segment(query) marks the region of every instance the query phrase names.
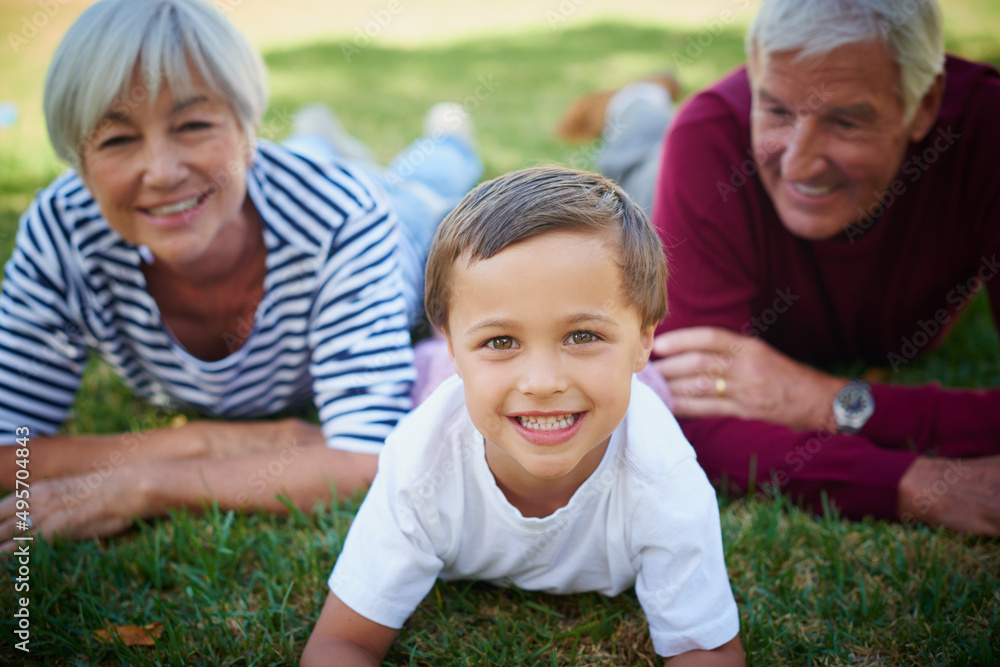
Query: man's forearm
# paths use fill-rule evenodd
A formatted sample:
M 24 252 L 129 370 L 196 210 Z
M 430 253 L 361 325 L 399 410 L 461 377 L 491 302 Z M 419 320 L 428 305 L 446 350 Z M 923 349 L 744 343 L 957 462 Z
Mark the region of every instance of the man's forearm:
M 877 384 L 872 387 L 877 409 L 862 432 L 883 446 L 924 451 L 957 442 L 982 443 L 983 454 L 988 453 L 990 442 L 997 446 L 991 453 L 1000 454 L 1000 390 L 947 389 L 934 385 L 910 386 Z
M 849 380 L 827 374 L 811 368 L 814 372 L 813 377 L 814 381 L 803 388 L 803 395 L 808 401 L 808 411 L 812 418 L 804 420 L 809 423 L 808 430 L 824 430 L 830 433 L 838 433 L 838 428 L 833 409 L 833 404 L 838 392 L 848 384 Z

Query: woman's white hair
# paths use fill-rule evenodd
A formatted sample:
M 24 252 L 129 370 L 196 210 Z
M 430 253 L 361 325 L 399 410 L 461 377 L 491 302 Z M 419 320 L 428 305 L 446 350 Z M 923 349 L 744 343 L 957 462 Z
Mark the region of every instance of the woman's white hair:
M 922 99 L 944 67 L 944 44 L 940 12 L 936 0 L 763 0 L 759 12 L 748 30 L 745 43 L 751 76 L 765 67 L 771 53 L 800 51 L 800 57 L 806 58 L 825 55 L 842 45 L 875 40 L 881 42 L 900 69 L 900 93 L 904 108 L 904 122 L 909 123 Z
M 251 145 L 266 108 L 268 95 L 266 70 L 259 54 L 221 12 L 203 0 L 101 0 L 90 7 L 75 21 L 59 45 L 48 71 L 44 92 L 44 108 L 50 141 L 59 156 L 78 167 L 83 144 L 114 104 L 133 106 L 155 97 L 164 81 L 177 96 L 189 95 L 192 85 L 191 68 L 195 69 L 210 87 L 230 103 Z M 142 85 L 129 87 L 137 68 L 141 75 Z

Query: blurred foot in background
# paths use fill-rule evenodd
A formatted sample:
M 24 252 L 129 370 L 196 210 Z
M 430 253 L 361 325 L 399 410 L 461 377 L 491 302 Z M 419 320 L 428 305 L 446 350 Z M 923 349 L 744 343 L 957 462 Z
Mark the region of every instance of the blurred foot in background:
M 342 161 L 362 170 L 385 192 L 400 220 L 399 260 L 403 274 L 411 324 L 422 317 L 424 263 L 437 226 L 444 217 L 481 178 L 484 169 L 475 143 L 473 122 L 467 110 L 459 104 L 444 102 L 431 106 L 424 118 L 424 134 L 409 145 L 386 166 L 377 165 L 372 150 L 364 142 L 348 133 L 331 108 L 319 102 L 300 108 L 293 119 L 291 136 L 282 143 L 286 148 L 319 162 Z
M 569 141 L 584 141 L 601 137 L 603 144 L 596 160 L 598 170 L 603 175 L 619 183 L 633 199 L 649 213 L 666 130 L 674 114 L 676 102 L 680 96 L 680 86 L 671 74 L 664 73 L 631 83 L 616 91 L 604 91 L 587 95 L 574 102 L 567 110 L 556 129 L 558 136 Z

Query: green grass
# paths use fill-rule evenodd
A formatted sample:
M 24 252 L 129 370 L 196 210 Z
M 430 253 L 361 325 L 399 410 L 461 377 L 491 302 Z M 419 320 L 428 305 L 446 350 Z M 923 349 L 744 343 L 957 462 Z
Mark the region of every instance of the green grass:
M 4 664 L 105 664 L 269 665 L 295 663 L 325 596 L 325 583 L 357 505 L 348 504 L 280 517 L 224 512 L 211 507 L 202 518 L 183 511 L 112 540 L 74 544 L 35 544 L 32 565 L 32 663 L 7 647 L 0 650 Z M 999 560 L 995 540 L 955 537 L 939 531 L 866 521 L 859 523 L 813 518 L 781 502 L 741 499 L 722 503 L 727 563 L 742 617 L 742 637 L 753 665 L 1000 665 L 1000 603 L 997 599 Z M 439 582 L 405 627 L 386 664 L 453 665 L 623 665 L 656 664 L 643 615 L 632 592 L 613 599 L 596 594 L 556 596 L 497 589 L 483 584 Z M 163 623 L 164 631 L 155 648 L 103 644 L 92 633 L 108 625 L 145 624 Z
M 271 665 L 296 663 L 326 594 L 326 581 L 356 508 L 356 503 L 275 517 L 207 509 L 202 517 L 183 510 L 112 539 L 79 543 L 34 543 L 31 567 L 31 655 L 14 651 L 10 613 L 0 619 L 0 663 L 62 665 Z M 727 564 L 741 613 L 743 641 L 752 665 L 1000 665 L 1000 551 L 996 540 L 962 537 L 919 526 L 813 517 L 781 501 L 739 497 L 720 501 Z M 345 63 L 340 44 L 315 44 L 266 54 L 274 92 L 264 128 L 274 139 L 287 135 L 290 115 L 299 105 L 319 98 L 337 108 L 345 125 L 387 159 L 419 133 L 421 113 L 432 103 L 448 98 L 472 105 L 488 177 L 547 159 L 587 167 L 596 147 L 561 144 L 551 132 L 566 105 L 578 95 L 672 65 L 670 54 L 683 48 L 690 33 L 620 25 L 601 25 L 411 50 L 370 46 Z M 406 625 L 386 664 L 441 665 L 657 665 L 644 620 L 633 593 L 610 599 L 596 594 L 557 597 L 465 583 L 438 584 Z M 1000 385 L 1000 348 L 987 304 L 981 297 L 965 312 L 945 347 L 903 369 L 893 380 L 916 383 L 934 379 L 956 386 Z M 25 118 L 25 135 L 0 144 L 0 260 L 9 256 L 18 216 L 35 192 L 59 171 L 35 119 Z M 94 363 L 88 373 L 66 430 L 76 433 L 132 431 L 168 422 L 172 416 L 137 402 L 107 368 Z M 1000 10 L 983 0 L 969 1 L 948 37 L 951 49 L 1000 63 L 1000 40 L 980 27 L 1000 22 Z M 734 25 L 679 74 L 687 91 L 707 84 L 741 61 L 742 34 Z M 107 625 L 162 623 L 165 631 L 155 647 L 130 647 L 98 643 L 92 632 Z M 15 609 L 13 584 L 0 585 L 1 608 Z M 484 79 L 495 89 L 475 97 Z M 9 62 L 0 62 L 0 75 L 17 69 Z

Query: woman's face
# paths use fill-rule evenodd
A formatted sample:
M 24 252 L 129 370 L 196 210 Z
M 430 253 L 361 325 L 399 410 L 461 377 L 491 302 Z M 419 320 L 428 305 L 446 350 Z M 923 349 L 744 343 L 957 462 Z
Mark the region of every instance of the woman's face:
M 132 244 L 147 246 L 158 260 L 178 269 L 201 267 L 212 261 L 213 251 L 221 250 L 246 232 L 246 171 L 253 159 L 253 150 L 233 109 L 195 70 L 191 72 L 192 93 L 179 98 L 167 85 L 161 86 L 155 100 L 143 94 L 129 94 L 114 103 L 81 148 L 81 175 L 111 227 Z M 129 86 L 132 93 L 143 90 L 138 71 Z

